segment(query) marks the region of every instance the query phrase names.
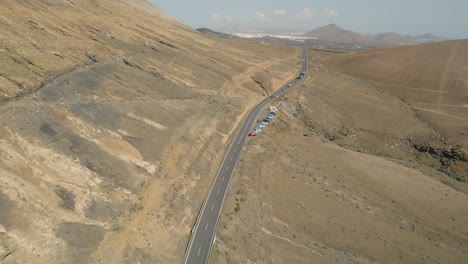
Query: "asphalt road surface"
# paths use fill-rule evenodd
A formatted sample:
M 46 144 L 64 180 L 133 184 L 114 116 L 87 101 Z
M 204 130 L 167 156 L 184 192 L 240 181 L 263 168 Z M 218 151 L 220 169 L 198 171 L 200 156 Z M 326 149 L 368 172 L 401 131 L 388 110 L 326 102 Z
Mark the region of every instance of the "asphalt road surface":
M 248 134 L 254 123 L 258 114 L 263 107 L 276 97 L 280 95 L 296 84 L 307 70 L 307 59 L 306 48 L 302 49 L 302 65 L 301 70 L 295 79 L 285 85 L 275 92 L 264 99 L 253 108 L 238 131 L 234 139 L 231 143 L 219 168 L 217 174 L 210 190 L 205 200 L 194 227 L 191 236 L 186 252 L 185 259 L 185 264 L 204 264 L 208 263 L 210 252 L 215 235 L 218 221 L 232 175 L 239 159 L 243 146 Z

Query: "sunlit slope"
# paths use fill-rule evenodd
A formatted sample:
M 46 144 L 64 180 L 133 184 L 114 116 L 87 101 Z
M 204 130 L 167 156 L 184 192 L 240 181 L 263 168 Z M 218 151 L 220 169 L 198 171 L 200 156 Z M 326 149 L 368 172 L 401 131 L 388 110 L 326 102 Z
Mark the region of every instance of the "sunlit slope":
M 0 1 L 0 212 L 0 263 L 181 263 L 193 223 L 230 137 L 244 113 L 267 93 L 295 75 L 300 63 L 300 49 L 234 42 L 204 35 L 178 22 L 144 0 L 69 1 L 65 0 Z
M 308 73 L 299 85 L 278 99 L 276 105 L 279 110 L 274 120 L 257 136 L 249 139 L 235 175 L 221 217 L 212 259 L 212 263 L 337 263 L 408 263 L 462 263 L 467 259 L 468 217 L 465 209 L 468 202 L 468 155 L 455 145 L 456 140 L 440 134 L 434 124 L 422 119 L 419 111 L 403 100 L 377 87 L 371 77 L 353 77 L 334 66 L 348 66 L 359 61 L 361 54 L 339 55 L 329 52 L 309 51 Z M 355 59 L 340 65 L 347 56 Z M 349 66 L 348 70 L 355 70 L 356 75 L 362 72 Z M 370 66 L 366 70 L 379 72 Z M 374 50 L 377 54 L 383 50 Z
M 6 100 L 42 87 L 48 80 L 82 66 L 115 61 L 142 59 L 139 67 L 151 73 L 157 73 L 181 84 L 200 89 L 217 89 L 237 71 L 241 71 L 246 66 L 245 62 L 263 63 L 266 57 L 270 57 L 269 51 L 274 49 L 264 46 L 261 51 L 248 44 L 235 43 L 205 36 L 175 20 L 144 0 L 122 1 L 53 1 L 49 0 L 27 1 L 11 1 L 3 0 L 1 4 L 0 12 L 2 33 L 0 37 L 0 99 Z M 202 75 L 209 78 L 196 78 Z
M 421 117 L 466 146 L 468 146 L 467 136 L 468 132 L 468 39 L 458 41 L 449 41 L 416 46 L 409 46 L 393 48 L 386 48 L 356 53 L 344 54 L 330 60 L 331 64 L 348 74 L 367 80 L 373 85 L 381 90 L 395 95 L 410 103 Z

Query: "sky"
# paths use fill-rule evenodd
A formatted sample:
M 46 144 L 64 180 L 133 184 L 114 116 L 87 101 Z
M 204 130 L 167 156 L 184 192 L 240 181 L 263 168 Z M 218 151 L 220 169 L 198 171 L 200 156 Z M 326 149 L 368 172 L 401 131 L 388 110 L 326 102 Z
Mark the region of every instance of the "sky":
M 373 33 L 394 32 L 414 35 L 428 33 L 453 39 L 468 38 L 468 0 L 275 0 L 236 0 L 232 1 L 204 0 L 191 1 L 183 0 L 149 0 L 153 4 L 182 22 L 194 28 L 206 27 L 211 29 L 218 30 L 224 27 L 237 26 L 272 28 L 279 28 L 308 31 L 318 27 L 333 23 L 343 28 L 363 33 Z

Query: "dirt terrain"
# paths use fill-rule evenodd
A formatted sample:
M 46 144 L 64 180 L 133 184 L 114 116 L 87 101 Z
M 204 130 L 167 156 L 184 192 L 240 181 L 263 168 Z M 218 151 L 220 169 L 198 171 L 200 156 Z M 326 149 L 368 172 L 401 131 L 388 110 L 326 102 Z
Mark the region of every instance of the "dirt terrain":
M 366 80 L 377 89 L 392 94 L 409 103 L 414 110 L 421 119 L 431 124 L 445 135 L 452 138 L 461 144 L 467 150 L 468 144 L 468 40 L 461 40 L 415 46 L 381 49 L 373 51 L 345 54 L 334 58 L 330 63 L 343 72 Z
M 243 115 L 258 99 L 293 76 L 300 64 L 300 49 L 234 42 L 204 35 L 181 24 L 143 0 L 66 1 L 44 0 L 24 1 L 0 0 L 0 191 L 0 263 L 181 263 L 191 228 L 225 149 L 227 140 Z
M 242 117 L 254 103 L 293 76 L 300 65 L 300 49 L 225 40 L 201 34 L 181 24 L 143 0 L 70 1 L 66 0 L 0 0 L 0 171 L 0 263 L 181 263 L 193 223 L 220 162 L 228 141 Z M 463 263 L 468 257 L 466 118 L 466 41 L 461 41 L 342 54 L 310 51 L 310 72 L 304 82 L 278 100 L 279 116 L 258 137 L 249 140 L 233 180 L 223 212 L 211 261 L 218 263 Z
M 378 72 L 380 68 L 362 63 L 363 69 L 356 68 L 362 58 L 373 58 L 384 52 L 389 58 L 410 48 L 401 47 L 344 55 L 313 51 L 309 52 L 309 74 L 302 84 L 286 94 L 276 102 L 279 114 L 259 136 L 249 139 L 233 180 L 221 218 L 211 263 L 457 263 L 462 263 L 468 258 L 468 216 L 466 210 L 468 196 L 466 151 L 456 145 L 462 144 L 457 137 L 452 137 L 437 126 L 438 120 L 425 118 L 407 99 L 371 81 L 381 76 L 380 83 L 385 83 L 384 75 L 358 76 L 367 72 Z M 417 50 L 427 48 L 444 50 L 451 42 L 411 48 Z M 413 65 L 422 75 L 427 60 Z M 399 79 L 409 75 L 393 73 L 386 78 Z M 390 67 L 386 61 L 375 59 L 381 68 Z M 447 92 L 446 84 L 440 84 L 440 89 Z M 416 82 L 407 85 L 423 87 Z M 349 70 L 354 76 L 346 74 L 343 69 Z M 404 66 L 394 63 L 396 70 Z M 461 72 L 457 78 L 467 78 Z

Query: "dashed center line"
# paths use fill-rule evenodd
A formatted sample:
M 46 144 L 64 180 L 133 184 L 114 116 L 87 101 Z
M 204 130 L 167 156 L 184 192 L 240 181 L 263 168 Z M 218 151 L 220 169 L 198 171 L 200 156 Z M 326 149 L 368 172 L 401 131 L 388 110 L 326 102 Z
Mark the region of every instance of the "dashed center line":
M 209 225 L 209 223 L 207 223 L 205 227 L 205 231 L 206 231 Z
M 215 210 L 214 209 L 214 205 L 216 204 L 213 204 L 211 208 L 211 211 Z
M 218 188 L 217 192 L 219 195 L 220 189 L 220 188 Z
M 223 175 L 222 181 L 224 181 L 225 177 Z
M 197 255 L 198 257 L 200 255 L 201 247 L 199 247 Z

